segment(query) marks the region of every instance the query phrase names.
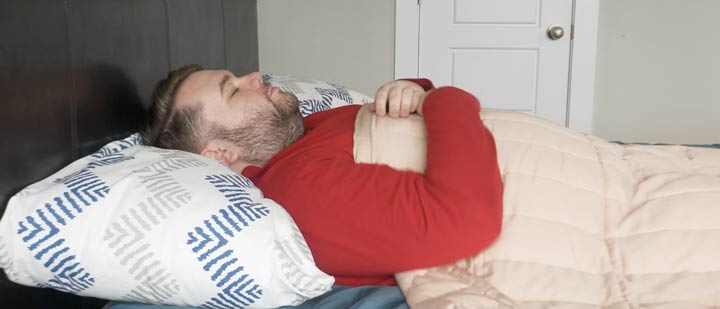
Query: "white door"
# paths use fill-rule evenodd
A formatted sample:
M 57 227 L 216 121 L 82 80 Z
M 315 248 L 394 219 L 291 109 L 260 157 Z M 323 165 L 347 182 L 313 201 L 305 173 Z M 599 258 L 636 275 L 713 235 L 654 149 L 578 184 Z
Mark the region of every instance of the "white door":
M 567 125 L 568 90 L 572 9 L 572 0 L 421 0 L 419 28 L 418 76 L 430 78 L 437 86 L 452 85 L 467 90 L 478 97 L 483 107 L 529 112 L 563 125 Z M 547 32 L 550 27 L 553 31 L 553 37 Z

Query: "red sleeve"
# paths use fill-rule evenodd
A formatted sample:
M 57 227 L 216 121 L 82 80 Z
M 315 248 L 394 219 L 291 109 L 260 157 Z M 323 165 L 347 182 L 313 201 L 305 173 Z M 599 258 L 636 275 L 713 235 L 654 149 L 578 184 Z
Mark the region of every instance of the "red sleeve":
M 428 94 L 423 107 L 428 139 L 426 174 L 398 171 L 384 165 L 357 164 L 349 157 L 306 155 L 301 159 L 285 161 L 283 170 L 294 171 L 274 178 L 272 197 L 282 205 L 286 205 L 306 238 L 319 268 L 335 276 L 353 277 L 387 275 L 401 271 L 444 264 L 479 253 L 494 241 L 500 232 L 502 213 L 502 183 L 497 163 L 494 139 L 479 118 L 479 102 L 470 94 L 454 87 L 442 87 Z

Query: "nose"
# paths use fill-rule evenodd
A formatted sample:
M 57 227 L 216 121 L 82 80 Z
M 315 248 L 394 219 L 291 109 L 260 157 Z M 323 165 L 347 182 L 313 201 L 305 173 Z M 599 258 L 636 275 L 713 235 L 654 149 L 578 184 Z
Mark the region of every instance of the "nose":
M 249 90 L 264 90 L 264 85 L 261 74 L 258 72 L 253 72 L 242 76 L 238 78 L 240 81 L 240 85 L 245 88 Z

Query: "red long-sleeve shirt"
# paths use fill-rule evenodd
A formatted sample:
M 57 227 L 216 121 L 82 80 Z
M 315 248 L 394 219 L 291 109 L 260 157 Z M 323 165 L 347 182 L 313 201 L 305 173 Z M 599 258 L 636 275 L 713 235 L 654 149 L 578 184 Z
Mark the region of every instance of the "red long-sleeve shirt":
M 497 164 L 494 139 L 478 118 L 480 107 L 476 98 L 465 91 L 451 87 L 441 87 L 426 95 L 423 111 L 427 133 L 427 151 L 426 172 L 422 174 L 408 171 L 397 171 L 385 165 L 360 164 L 354 163 L 353 150 L 354 121 L 360 105 L 347 106 L 313 114 L 305 119 L 305 136 L 275 156 L 263 168 L 249 167 L 242 171 L 270 198 L 282 205 L 291 215 L 302 232 L 319 268 L 337 279 L 335 283 L 345 285 L 372 285 L 395 284 L 392 274 L 401 271 L 444 264 L 476 254 L 486 248 L 499 234 L 502 214 L 502 183 Z M 428 90 L 433 87 L 428 79 L 413 80 Z

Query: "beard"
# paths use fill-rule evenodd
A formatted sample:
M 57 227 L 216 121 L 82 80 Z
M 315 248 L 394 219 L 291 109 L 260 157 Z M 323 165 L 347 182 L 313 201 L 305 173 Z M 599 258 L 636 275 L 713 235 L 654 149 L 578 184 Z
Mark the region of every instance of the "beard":
M 241 159 L 249 164 L 260 167 L 264 166 L 272 157 L 293 143 L 304 134 L 304 122 L 298 106 L 298 100 L 294 94 L 282 92 L 282 97 L 277 102 L 270 100 L 275 108 L 272 112 L 254 114 L 250 116 L 244 124 L 233 128 L 228 128 L 215 124 L 211 124 L 210 134 L 215 138 L 230 141 L 241 149 Z

